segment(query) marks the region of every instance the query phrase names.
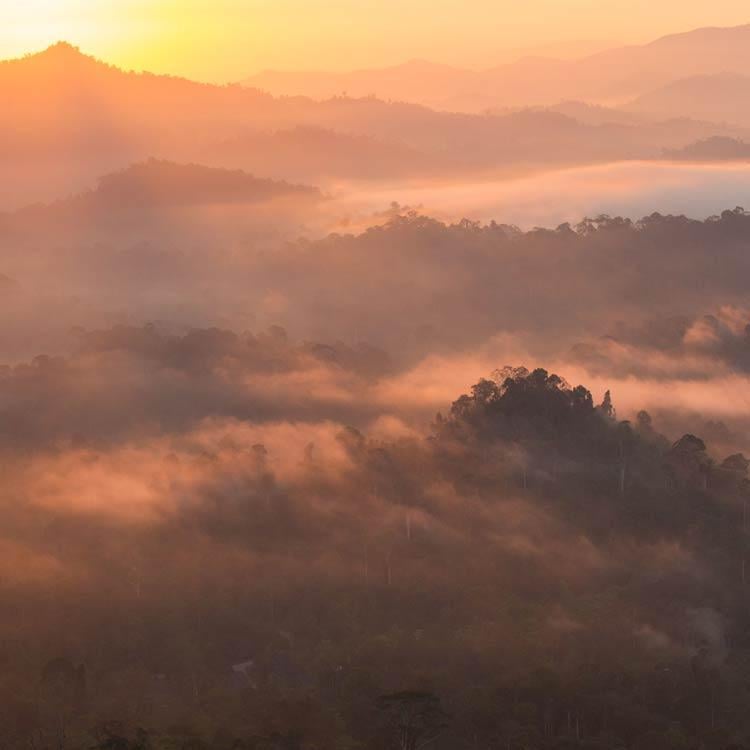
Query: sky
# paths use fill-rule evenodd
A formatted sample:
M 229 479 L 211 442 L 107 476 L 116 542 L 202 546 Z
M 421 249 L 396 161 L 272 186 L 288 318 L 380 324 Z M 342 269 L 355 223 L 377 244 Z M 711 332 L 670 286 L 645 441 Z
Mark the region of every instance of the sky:
M 209 81 L 237 81 L 262 69 L 339 70 L 393 64 L 417 58 L 476 68 L 506 62 L 510 53 L 524 49 L 538 50 L 563 43 L 566 51 L 623 43 L 643 43 L 661 35 L 707 25 L 726 26 L 750 22 L 750 8 L 745 0 L 616 0 L 346 0 L 25 0 L 0 0 L 0 58 L 17 57 L 64 39 L 81 47 L 84 51 L 126 68 L 176 74 Z

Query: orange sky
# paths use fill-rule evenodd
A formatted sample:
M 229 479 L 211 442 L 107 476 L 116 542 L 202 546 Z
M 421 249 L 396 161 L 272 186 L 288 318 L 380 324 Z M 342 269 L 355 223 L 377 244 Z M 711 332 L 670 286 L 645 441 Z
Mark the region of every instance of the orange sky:
M 0 0 L 0 58 L 16 57 L 64 38 L 97 56 L 127 67 L 173 73 L 206 80 L 234 81 L 265 67 L 296 69 L 346 69 L 395 63 L 416 57 L 455 64 L 482 66 L 504 61 L 511 50 L 579 40 L 605 40 L 609 42 L 644 42 L 660 35 L 704 25 L 732 25 L 750 22 L 748 0 L 572 0 L 290 0 L 19 0 Z

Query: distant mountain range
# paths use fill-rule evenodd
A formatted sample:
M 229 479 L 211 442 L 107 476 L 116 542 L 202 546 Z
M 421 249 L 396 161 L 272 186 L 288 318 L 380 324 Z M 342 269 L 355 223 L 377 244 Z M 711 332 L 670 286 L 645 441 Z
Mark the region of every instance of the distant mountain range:
M 416 174 L 425 175 L 445 171 L 446 167 L 441 161 L 418 149 L 396 142 L 375 138 L 371 136 L 342 133 L 319 127 L 301 125 L 293 128 L 274 131 L 249 130 L 205 149 L 200 155 L 201 160 L 209 163 L 241 168 L 272 177 L 314 180 L 322 178 L 374 179 L 412 176 Z
M 620 104 L 667 85 L 681 78 L 730 72 L 750 75 L 750 24 L 731 28 L 704 28 L 663 37 L 649 44 L 620 47 L 573 60 L 527 57 L 516 62 L 477 72 L 421 61 L 413 61 L 396 67 L 340 73 L 266 71 L 246 79 L 245 85 L 256 87 L 277 95 L 307 95 L 318 99 L 345 94 L 355 97 L 371 95 L 390 100 L 417 102 L 434 108 L 464 111 L 481 111 L 494 108 L 553 104 L 563 99 L 574 99 L 597 103 Z
M 0 63 L 0 98 L 9 105 L 0 121 L 0 152 L 5 178 L 0 185 L 0 210 L 48 200 L 89 188 L 99 176 L 154 157 L 169 161 L 248 170 L 258 175 L 325 186 L 325 180 L 360 178 L 382 179 L 504 172 L 616 160 L 659 158 L 665 149 L 677 149 L 713 136 L 750 139 L 750 114 L 746 117 L 742 92 L 748 81 L 739 73 L 701 73 L 715 78 L 674 80 L 676 70 L 683 76 L 700 68 L 750 67 L 750 26 L 733 29 L 707 29 L 571 61 L 529 59 L 478 75 L 421 62 L 410 63 L 385 76 L 393 85 L 413 85 L 410 95 L 439 95 L 441 86 L 490 75 L 481 93 L 524 105 L 498 108 L 491 114 L 439 111 L 416 102 L 391 102 L 372 97 L 339 96 L 321 101 L 301 96 L 277 96 L 240 85 L 208 85 L 168 76 L 124 71 L 86 55 L 64 42 L 40 53 Z M 612 107 L 602 102 L 630 95 L 627 107 Z M 379 80 L 373 73 L 366 86 Z
M 680 116 L 746 125 L 750 125 L 750 76 L 737 73 L 726 72 L 689 77 L 672 82 L 663 87 L 640 96 L 627 106 L 627 110 L 659 118 Z

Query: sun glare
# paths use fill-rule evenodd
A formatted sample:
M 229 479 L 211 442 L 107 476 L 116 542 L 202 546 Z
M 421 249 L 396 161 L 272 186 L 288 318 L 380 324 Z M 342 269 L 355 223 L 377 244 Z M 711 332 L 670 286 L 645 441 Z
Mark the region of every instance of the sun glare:
M 147 7 L 139 2 L 121 2 L 113 0 L 27 0 L 23 3 L 3 3 L 3 23 L 0 29 L 0 57 L 6 59 L 40 51 L 59 41 L 67 41 L 96 56 L 129 67 L 137 64 L 140 50 L 148 48 L 154 51 L 168 46 L 168 41 L 160 37 L 163 28 L 153 12 L 145 13 Z
M 68 0 L 64 3 L 57 0 L 31 0 L 25 3 L 18 3 L 4 9 L 4 20 L 3 27 L 0 31 L 0 43 L 3 58 L 21 57 L 27 54 L 40 51 L 57 42 L 65 40 L 83 46 L 93 37 L 93 28 L 86 32 L 88 23 L 77 0 Z

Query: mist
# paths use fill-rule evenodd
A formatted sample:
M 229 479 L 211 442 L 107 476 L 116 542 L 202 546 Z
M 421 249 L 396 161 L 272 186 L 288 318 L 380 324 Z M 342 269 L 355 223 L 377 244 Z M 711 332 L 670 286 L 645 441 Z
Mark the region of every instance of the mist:
M 9 750 L 739 750 L 749 745 L 748 502 L 750 490 L 750 212 L 750 125 L 736 97 L 748 68 L 748 27 L 699 29 L 631 47 L 521 59 L 486 71 L 416 61 L 391 69 L 298 75 L 283 70 L 224 86 L 117 68 L 65 42 L 0 64 L 0 90 L 9 104 L 0 129 L 0 427 L 0 747 Z M 719 76 L 733 86 L 694 85 Z
M 714 164 L 625 162 L 550 171 L 534 171 L 530 174 L 510 175 L 497 179 L 419 183 L 411 182 L 373 186 L 366 184 L 337 184 L 331 192 L 355 220 L 364 221 L 363 216 L 380 211 L 394 201 L 404 206 L 414 207 L 434 217 L 453 222 L 466 218 L 483 222 L 496 221 L 516 225 L 527 230 L 536 227 L 554 227 L 565 222 L 575 223 L 583 217 L 608 214 L 637 220 L 653 211 L 702 219 L 719 214 L 733 203 L 750 204 L 750 169 L 746 163 Z

